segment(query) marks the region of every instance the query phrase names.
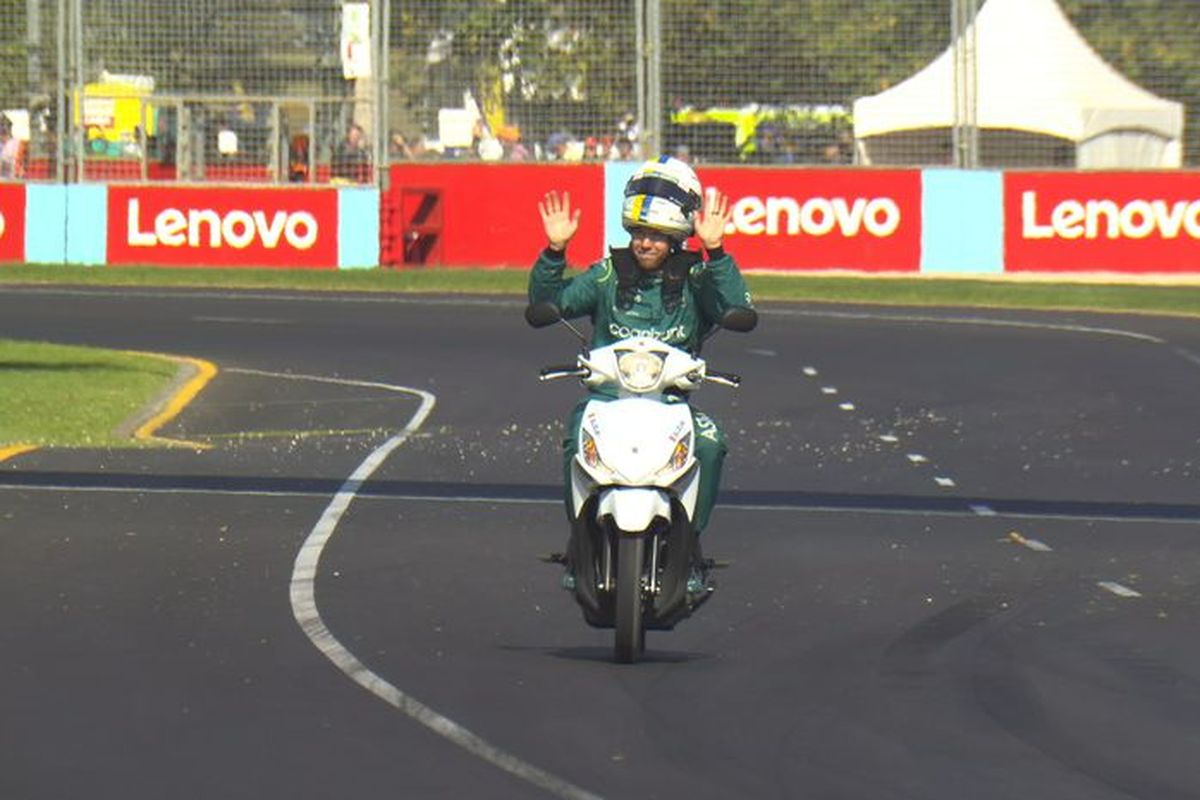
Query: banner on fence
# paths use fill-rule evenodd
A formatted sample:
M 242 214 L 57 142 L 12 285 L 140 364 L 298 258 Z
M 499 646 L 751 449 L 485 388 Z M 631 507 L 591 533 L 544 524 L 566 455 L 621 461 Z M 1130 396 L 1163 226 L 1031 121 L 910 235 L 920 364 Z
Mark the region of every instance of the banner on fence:
M 164 187 L 112 185 L 108 193 L 108 262 L 112 264 L 145 264 L 177 266 L 337 268 L 338 264 L 338 192 L 332 190 Z
M 421 237 L 437 237 L 437 243 L 424 253 L 437 254 L 413 264 L 460 266 L 506 266 L 529 267 L 547 243 L 537 205 L 552 190 L 570 195 L 571 208 L 581 210 L 580 225 L 567 254 L 572 264 L 581 266 L 602 256 L 604 236 L 604 186 L 602 165 L 497 165 L 477 164 L 404 164 L 392 166 L 389 205 L 393 213 L 382 235 L 393 237 L 389 252 L 412 254 L 411 243 Z M 405 263 L 403 257 L 397 257 L 397 265 Z
M 841 268 L 850 270 L 918 272 L 920 265 L 921 229 L 921 178 L 918 170 L 886 171 L 751 169 L 701 169 L 701 181 L 728 194 L 733 214 L 727 230 L 728 246 L 743 267 L 792 270 Z M 398 243 L 423 234 L 406 209 L 439 206 L 439 213 L 421 212 L 436 219 L 443 241 L 438 262 L 458 266 L 527 266 L 546 243 L 536 205 L 550 189 L 570 193 L 572 206 L 582 210 L 580 229 L 570 247 L 571 263 L 585 263 L 603 255 L 605 211 L 620 207 L 619 187 L 611 180 L 606 192 L 602 165 L 399 165 L 392 167 L 392 208 L 400 212 L 384 234 Z M 424 202 L 405 203 L 404 195 L 420 195 Z M 615 230 L 609 238 L 618 241 L 621 233 Z
M 1121 173 L 1013 173 L 1005 174 L 1005 259 L 1008 272 L 1084 272 L 1175 273 L 1200 271 L 1200 174 L 1155 172 Z
M 0 184 L 0 263 L 23 262 L 25 258 L 26 187 L 22 184 Z
M 766 169 L 702 169 L 698 172 L 703 185 L 720 189 L 731 199 L 732 219 L 726 230 L 726 246 L 743 268 L 797 270 L 834 269 L 915 272 L 920 270 L 922 215 L 920 170 L 890 171 Z

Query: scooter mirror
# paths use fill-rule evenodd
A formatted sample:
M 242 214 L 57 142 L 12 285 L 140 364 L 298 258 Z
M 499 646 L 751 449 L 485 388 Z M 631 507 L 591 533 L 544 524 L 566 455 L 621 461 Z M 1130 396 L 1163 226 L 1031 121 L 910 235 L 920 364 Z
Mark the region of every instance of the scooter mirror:
M 554 324 L 563 319 L 560 309 L 556 304 L 548 302 L 529 304 L 525 310 L 525 319 L 530 326 L 536 328 L 543 328 Z
M 753 308 L 733 307 L 726 310 L 720 319 L 720 327 L 727 330 L 744 333 L 752 331 L 756 327 L 758 319 L 757 313 Z

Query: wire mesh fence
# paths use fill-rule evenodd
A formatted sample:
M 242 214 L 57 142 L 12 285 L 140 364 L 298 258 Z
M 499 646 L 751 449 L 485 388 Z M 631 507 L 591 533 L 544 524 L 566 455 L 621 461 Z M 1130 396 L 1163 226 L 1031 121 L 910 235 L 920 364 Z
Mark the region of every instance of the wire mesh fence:
M 1200 39 L 1194 35 L 1195 0 L 873 0 L 851 6 L 829 0 L 361 0 L 0 0 L 0 137 L 16 141 L 0 147 L 0 176 L 44 180 L 159 180 L 323 183 L 379 181 L 389 159 L 591 161 L 669 153 L 707 164 L 881 165 L 1017 167 L 1200 166 Z
M 0 0 L 0 106 L 22 144 L 20 176 L 66 180 L 155 180 L 272 182 L 373 181 L 380 158 L 377 116 L 380 103 L 381 10 L 369 3 L 321 0 Z
M 454 158 L 471 157 L 551 160 L 590 160 L 617 152 L 618 140 L 635 155 L 642 147 L 638 117 L 638 42 L 634 0 L 591 0 L 587 2 L 490 2 L 420 0 L 393 4 L 390 29 L 391 79 L 391 124 L 409 147 L 393 154 Z

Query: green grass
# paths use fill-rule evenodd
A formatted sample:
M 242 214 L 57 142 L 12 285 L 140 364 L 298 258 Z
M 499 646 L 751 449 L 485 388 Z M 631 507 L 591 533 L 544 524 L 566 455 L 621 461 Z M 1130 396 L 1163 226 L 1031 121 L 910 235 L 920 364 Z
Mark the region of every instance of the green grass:
M 99 349 L 0 339 L 0 445 L 27 444 L 42 446 L 134 446 L 139 443 L 117 434 L 118 427 L 143 408 L 168 385 L 176 371 L 176 364 L 162 359 Z
M 1200 316 L 1200 285 L 1158 285 L 1035 280 L 961 279 L 935 277 L 895 277 L 753 274 L 746 276 L 752 291 L 758 301 L 870 303 L 890 305 L 1089 310 Z M 142 267 L 19 266 L 0 267 L 0 284 L 37 284 L 266 289 L 309 291 L 496 294 L 522 296 L 526 287 L 527 269 L 412 269 L 344 270 L 187 269 Z

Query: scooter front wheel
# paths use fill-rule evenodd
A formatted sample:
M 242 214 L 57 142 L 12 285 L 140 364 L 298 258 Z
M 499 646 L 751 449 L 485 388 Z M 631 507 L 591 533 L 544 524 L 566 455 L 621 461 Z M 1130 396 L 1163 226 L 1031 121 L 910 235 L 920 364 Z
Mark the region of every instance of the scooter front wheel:
M 645 633 L 643 625 L 642 586 L 642 573 L 645 537 L 617 532 L 617 558 L 615 612 L 615 660 L 620 663 L 633 663 L 643 654 L 645 645 Z

